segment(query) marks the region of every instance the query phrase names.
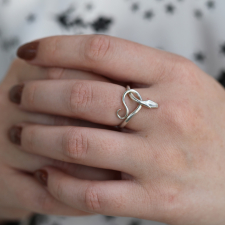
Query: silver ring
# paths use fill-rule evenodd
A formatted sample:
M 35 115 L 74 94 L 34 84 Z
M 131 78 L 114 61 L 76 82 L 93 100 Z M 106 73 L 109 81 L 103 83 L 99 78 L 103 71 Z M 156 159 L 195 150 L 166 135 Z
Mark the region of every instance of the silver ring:
M 125 107 L 126 111 L 126 112 L 125 116 L 121 117 L 119 114 L 119 111 L 122 109 L 117 110 L 117 117 L 122 120 L 125 120 L 120 124 L 120 128 L 122 128 L 126 126 L 126 125 L 134 115 L 135 115 L 141 110 L 142 106 L 146 106 L 145 107 L 150 109 L 153 108 L 158 108 L 158 104 L 150 100 L 144 101 L 143 101 L 141 96 L 136 90 L 132 89 L 130 89 L 130 86 L 127 86 L 127 90 L 123 95 L 122 97 L 122 101 Z M 128 93 L 130 98 L 130 99 L 138 103 L 139 104 L 137 108 L 131 113 L 129 115 L 129 110 L 125 102 L 125 98 Z M 137 99 L 134 95 L 135 93 L 138 97 Z

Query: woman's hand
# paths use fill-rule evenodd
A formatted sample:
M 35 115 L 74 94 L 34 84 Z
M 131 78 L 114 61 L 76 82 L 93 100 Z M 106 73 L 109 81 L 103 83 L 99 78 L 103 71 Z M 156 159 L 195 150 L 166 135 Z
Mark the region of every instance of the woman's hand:
M 130 121 L 122 132 L 94 128 L 76 127 L 67 126 L 54 128 L 50 126 L 23 124 L 21 138 L 21 150 L 34 154 L 39 154 L 46 157 L 51 156 L 58 160 L 106 169 L 122 171 L 122 180 L 114 181 L 95 181 L 76 179 L 52 167 L 47 167 L 40 172 L 46 176 L 46 189 L 60 201 L 78 209 L 89 212 L 117 216 L 129 216 L 175 224 L 187 225 L 192 224 L 224 224 L 225 218 L 225 124 L 225 93 L 223 88 L 213 79 L 202 71 L 189 61 L 181 57 L 124 40 L 106 36 L 97 35 L 93 36 L 54 37 L 43 39 L 20 48 L 18 52 L 19 56 L 30 61 L 32 65 L 54 66 L 84 70 L 100 74 L 114 80 L 128 83 L 140 93 L 143 100 L 151 100 L 159 104 L 159 109 L 148 109 L 143 107 Z M 120 85 L 95 81 L 70 80 L 56 81 L 36 81 L 26 82 L 22 91 L 20 108 L 25 110 L 71 117 L 109 126 L 117 126 L 122 122 L 116 115 L 117 109 L 122 109 L 120 115 L 126 115 L 121 99 L 126 89 Z M 131 111 L 138 105 L 127 97 L 126 103 Z
M 0 108 L 1 112 L 0 117 L 0 180 L 0 220 L 20 219 L 30 214 L 30 212 L 36 212 L 46 214 L 73 215 L 87 215 L 88 213 L 76 210 L 58 201 L 49 194 L 36 180 L 33 176 L 33 172 L 45 166 L 50 165 L 61 169 L 65 172 L 73 176 L 83 179 L 91 179 L 96 180 L 115 179 L 118 173 L 106 170 L 98 169 L 80 165 L 72 164 L 55 160 L 49 154 L 49 158 L 44 157 L 28 153 L 21 151 L 17 144 L 20 144 L 20 126 L 13 128 L 14 124 L 19 125 L 22 121 L 31 124 L 41 124 L 50 125 L 60 126 L 64 125 L 100 127 L 98 125 L 74 119 L 69 119 L 64 117 L 47 115 L 35 113 L 29 113 L 19 109 L 15 103 L 20 102 L 21 87 L 16 85 L 30 80 L 63 79 L 86 79 L 90 80 L 93 79 L 108 82 L 108 80 L 96 75 L 90 73 L 72 70 L 65 70 L 54 68 L 42 68 L 29 65 L 21 60 L 15 60 L 4 80 L 0 85 Z M 10 98 L 14 103 L 10 102 L 9 97 L 9 91 L 13 85 L 13 88 L 10 93 Z M 11 140 L 8 139 L 8 134 Z

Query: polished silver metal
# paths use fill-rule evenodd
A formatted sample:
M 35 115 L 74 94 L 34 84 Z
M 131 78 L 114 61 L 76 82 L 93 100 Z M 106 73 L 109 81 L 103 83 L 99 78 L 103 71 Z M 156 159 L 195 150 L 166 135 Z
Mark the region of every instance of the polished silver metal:
M 127 91 L 123 94 L 122 99 L 122 101 L 125 107 L 126 111 L 126 113 L 124 117 L 122 117 L 119 115 L 119 111 L 122 109 L 117 110 L 117 117 L 122 120 L 125 120 L 121 123 L 120 128 L 122 128 L 126 126 L 126 125 L 134 115 L 135 115 L 141 110 L 142 106 L 146 107 L 147 108 L 158 108 L 158 104 L 150 100 L 144 101 L 143 101 L 141 96 L 136 90 L 132 89 L 130 89 L 130 86 L 127 86 Z M 137 108 L 131 113 L 129 115 L 129 110 L 125 102 L 125 98 L 128 93 L 130 98 L 131 99 L 139 104 Z M 137 99 L 134 95 L 135 93 L 138 97 Z

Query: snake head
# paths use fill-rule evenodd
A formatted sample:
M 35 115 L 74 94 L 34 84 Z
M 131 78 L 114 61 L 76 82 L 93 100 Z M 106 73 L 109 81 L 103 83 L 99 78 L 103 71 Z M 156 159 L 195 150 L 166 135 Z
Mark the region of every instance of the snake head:
M 143 106 L 144 106 L 148 108 L 158 108 L 158 104 L 150 100 L 146 100 L 148 101 L 142 101 Z

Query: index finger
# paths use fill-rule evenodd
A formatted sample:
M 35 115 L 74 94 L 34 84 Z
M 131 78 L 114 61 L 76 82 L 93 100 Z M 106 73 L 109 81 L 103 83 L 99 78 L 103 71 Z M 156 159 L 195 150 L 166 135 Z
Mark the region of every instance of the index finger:
M 133 82 L 143 84 L 151 84 L 157 81 L 164 71 L 172 54 L 155 49 L 136 43 L 119 38 L 102 35 L 76 35 L 74 36 L 57 36 L 41 39 L 35 42 L 29 43 L 19 48 L 17 53 L 19 57 L 29 61 L 33 64 L 37 65 L 53 67 L 59 67 L 84 70 L 94 72 L 116 80 L 127 82 Z

